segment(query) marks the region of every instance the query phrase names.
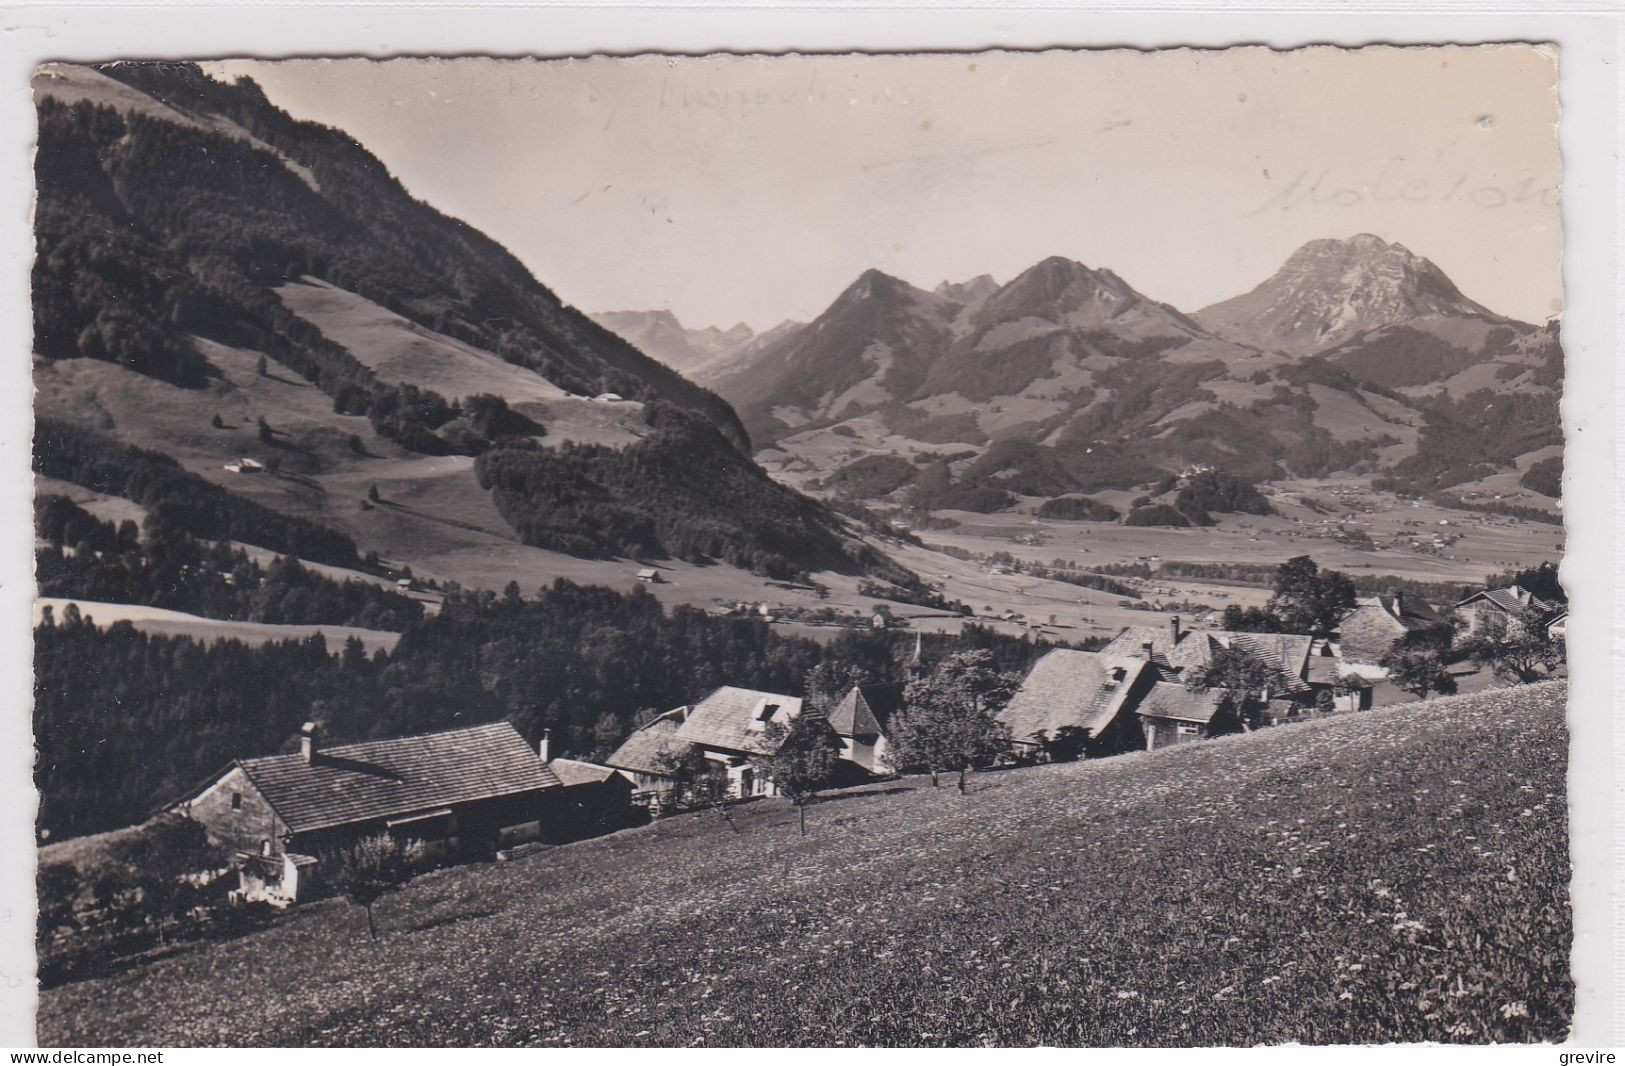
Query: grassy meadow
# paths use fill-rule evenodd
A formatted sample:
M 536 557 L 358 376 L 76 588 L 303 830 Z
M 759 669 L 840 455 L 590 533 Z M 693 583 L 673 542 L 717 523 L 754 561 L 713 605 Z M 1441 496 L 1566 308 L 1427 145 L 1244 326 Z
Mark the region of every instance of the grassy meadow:
M 124 973 L 44 991 L 37 1021 L 42 1045 L 1126 1045 L 1563 1040 L 1571 1010 L 1563 682 L 1377 710 L 1149 754 L 975 775 L 968 797 L 914 777 L 828 797 L 808 810 L 809 836 L 796 834 L 794 808 L 777 799 L 737 807 L 738 834 L 715 814 L 692 814 L 502 863 L 434 872 L 378 905 L 382 939 L 370 943 L 361 913 L 336 900 L 301 908 L 261 933 L 185 951 Z

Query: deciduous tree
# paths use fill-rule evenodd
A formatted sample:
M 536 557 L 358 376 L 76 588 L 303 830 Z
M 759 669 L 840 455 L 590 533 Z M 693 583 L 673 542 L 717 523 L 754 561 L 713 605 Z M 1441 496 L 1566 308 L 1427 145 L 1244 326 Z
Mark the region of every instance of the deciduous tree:
M 980 649 L 946 656 L 929 675 L 912 680 L 905 691 L 905 706 L 893 719 L 889 740 L 893 762 L 902 767 L 930 771 L 934 787 L 943 770 L 957 770 L 960 794 L 967 792 L 967 774 L 975 764 L 992 758 L 1009 748 L 1008 732 L 996 715 L 1010 699 L 1020 681 L 1015 675 L 998 670 L 992 654 Z
M 809 711 L 791 719 L 788 725 L 778 722 L 769 722 L 764 732 L 763 743 L 764 754 L 752 760 L 759 771 L 768 775 L 778 792 L 790 800 L 798 809 L 801 835 L 806 835 L 805 809 L 818 792 L 829 785 L 836 771 L 842 747 L 839 737 L 833 732 L 826 717 L 816 712 Z
M 423 868 L 425 857 L 422 841 L 402 841 L 386 832 L 358 839 L 353 845 L 334 852 L 324 864 L 324 873 L 335 890 L 353 904 L 365 908 L 369 933 L 373 941 L 377 939 L 373 908 L 378 900 L 408 883 Z
M 1281 676 L 1279 670 L 1241 647 L 1218 647 L 1207 663 L 1187 667 L 1183 677 L 1185 687 L 1196 694 L 1217 690 L 1222 694 L 1220 710 L 1232 718 L 1242 731 L 1249 731 L 1259 724 L 1258 712 L 1266 689 Z
M 1431 693 L 1442 695 L 1454 694 L 1457 690 L 1456 680 L 1448 673 L 1445 655 L 1433 644 L 1402 641 L 1396 643 L 1378 664 L 1389 670 L 1389 678 L 1398 688 L 1424 699 Z
M 1332 570 L 1321 570 L 1309 556 L 1299 556 L 1284 562 L 1279 568 L 1268 609 L 1281 619 L 1290 632 L 1326 633 L 1336 628 L 1344 615 L 1355 606 L 1355 586 L 1344 573 Z

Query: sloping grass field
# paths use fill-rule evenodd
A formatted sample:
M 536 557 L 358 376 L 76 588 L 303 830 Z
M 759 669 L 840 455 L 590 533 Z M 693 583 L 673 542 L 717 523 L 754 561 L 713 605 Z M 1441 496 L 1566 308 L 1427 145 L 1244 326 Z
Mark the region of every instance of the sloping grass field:
M 1563 1040 L 1571 1012 L 1563 683 L 1555 682 L 1357 714 L 1153 753 L 973 776 L 970 796 L 913 777 L 831 797 L 809 809 L 807 838 L 782 799 L 740 805 L 737 835 L 716 814 L 695 814 L 498 864 L 436 872 L 378 905 L 382 939 L 369 943 L 361 913 L 335 900 L 304 908 L 263 932 L 43 994 L 37 1022 L 42 1045 L 1126 1045 Z

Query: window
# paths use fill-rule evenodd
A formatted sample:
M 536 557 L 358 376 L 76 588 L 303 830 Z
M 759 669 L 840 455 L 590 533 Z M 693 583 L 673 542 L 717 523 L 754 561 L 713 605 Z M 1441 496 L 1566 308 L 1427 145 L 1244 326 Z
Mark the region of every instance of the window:
M 231 807 L 234 810 L 242 810 L 242 796 L 240 792 L 232 792 Z
M 764 723 L 770 721 L 774 716 L 780 707 L 776 704 L 764 702 L 757 716 L 757 720 Z
M 1177 733 L 1181 736 L 1197 736 L 1199 733 L 1199 727 L 1193 724 L 1179 723 L 1177 726 Z

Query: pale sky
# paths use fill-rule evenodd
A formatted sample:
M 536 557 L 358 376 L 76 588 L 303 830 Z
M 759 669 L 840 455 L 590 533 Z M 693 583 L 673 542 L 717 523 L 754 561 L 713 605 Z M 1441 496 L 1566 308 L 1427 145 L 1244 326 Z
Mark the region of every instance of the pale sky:
M 875 267 L 924 287 L 989 272 L 1002 282 L 1050 254 L 1113 270 L 1146 295 L 1189 311 L 1252 288 L 1306 240 L 1371 232 L 1435 261 L 1468 296 L 1499 312 L 1539 324 L 1562 307 L 1555 53 L 1526 46 L 1451 48 L 999 53 L 897 56 L 402 60 L 230 61 L 207 69 L 252 76 L 279 107 L 352 133 L 416 195 L 501 241 L 564 300 L 588 311 L 668 308 L 690 327 L 812 319 L 863 270 Z

